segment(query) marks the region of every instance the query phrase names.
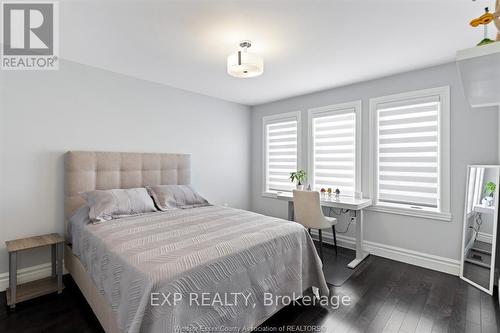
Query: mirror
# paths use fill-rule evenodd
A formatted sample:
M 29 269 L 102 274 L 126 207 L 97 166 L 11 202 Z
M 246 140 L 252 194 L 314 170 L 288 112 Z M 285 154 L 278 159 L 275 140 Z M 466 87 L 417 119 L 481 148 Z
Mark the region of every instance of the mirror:
M 494 281 L 496 243 L 498 212 L 498 189 L 500 173 L 500 166 L 478 166 L 468 166 L 466 189 L 464 216 L 464 224 L 462 245 L 461 278 L 487 293 L 492 294 Z

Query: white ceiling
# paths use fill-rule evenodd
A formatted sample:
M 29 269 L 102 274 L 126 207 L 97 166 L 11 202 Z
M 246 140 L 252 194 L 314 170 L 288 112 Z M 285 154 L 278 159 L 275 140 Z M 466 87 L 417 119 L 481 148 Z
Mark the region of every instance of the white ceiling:
M 76 1 L 60 1 L 60 41 L 61 57 L 74 61 L 242 104 L 254 105 L 288 97 L 452 61 L 457 50 L 473 46 L 482 38 L 482 28 L 471 28 L 468 24 L 471 18 L 481 15 L 485 6 L 493 7 L 494 0 L 402 0 L 282 1 L 278 0 L 260 1 Z M 265 70 L 262 76 L 250 79 L 235 79 L 226 73 L 226 57 L 237 49 L 238 41 L 249 38 L 253 44 L 251 50 L 264 56 Z M 491 25 L 491 36 L 495 28 Z

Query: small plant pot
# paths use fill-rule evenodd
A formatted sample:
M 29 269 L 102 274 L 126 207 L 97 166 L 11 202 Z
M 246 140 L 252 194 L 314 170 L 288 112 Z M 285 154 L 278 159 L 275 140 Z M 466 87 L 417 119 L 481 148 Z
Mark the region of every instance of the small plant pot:
M 296 185 L 296 189 L 298 190 L 302 190 L 300 191 L 304 190 L 304 185 Z

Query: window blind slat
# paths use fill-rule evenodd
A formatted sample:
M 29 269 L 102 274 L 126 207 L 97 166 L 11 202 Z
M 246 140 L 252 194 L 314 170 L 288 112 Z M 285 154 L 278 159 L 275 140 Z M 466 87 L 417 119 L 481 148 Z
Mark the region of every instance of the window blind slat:
M 392 156 L 386 157 L 381 156 L 378 160 L 382 163 L 389 162 L 389 163 L 404 162 L 404 163 L 411 162 L 419 163 L 420 162 L 433 163 L 437 163 L 437 156 L 420 156 L 417 154 L 413 155 L 415 156 L 410 156 L 396 157 Z
M 423 136 L 427 136 L 424 133 L 435 133 L 437 136 L 437 123 L 433 121 L 434 125 L 430 126 L 412 126 L 396 128 L 389 128 L 389 126 L 381 127 L 379 131 L 379 135 L 383 138 L 386 135 L 391 135 L 391 137 L 399 137 L 398 134 L 402 137 L 408 137 L 403 135 L 409 133 L 420 134 L 424 134 Z
M 415 173 L 410 173 L 412 174 L 407 176 L 408 175 L 401 174 L 397 175 L 393 174 L 383 174 L 379 176 L 380 182 L 387 181 L 388 181 L 411 182 L 417 179 L 422 182 L 427 183 L 437 183 L 437 177 L 427 176 L 420 176 L 413 174 Z
M 437 167 L 438 166 L 434 167 L 414 166 L 412 165 L 394 166 L 388 165 L 390 166 L 380 166 L 379 169 L 380 172 L 388 171 L 399 172 L 410 172 L 429 173 L 437 173 Z
M 346 122 L 341 122 L 333 123 L 323 124 L 323 126 L 319 126 L 319 125 L 316 127 L 317 133 L 329 132 L 338 130 L 343 129 L 352 129 L 354 124 L 354 122 L 350 121 Z
M 408 118 L 406 118 L 386 119 L 389 117 L 382 117 L 379 122 L 379 126 L 383 126 L 404 125 L 408 125 Z M 433 111 L 431 112 L 414 114 L 414 118 L 418 118 L 419 123 L 420 122 L 431 122 L 435 121 L 437 115 L 437 111 Z
M 386 190 L 391 190 L 416 193 L 414 192 L 423 193 L 437 193 L 437 186 L 433 186 L 433 184 L 425 183 L 427 186 L 424 185 L 424 183 L 420 184 L 416 182 L 412 182 L 414 186 L 407 185 L 407 182 L 393 182 L 393 184 L 387 184 L 387 182 L 381 181 L 379 186 L 381 191 Z
M 433 145 L 435 146 L 412 147 L 382 147 L 379 149 L 379 153 L 381 154 L 398 153 L 424 153 L 428 152 L 433 153 L 437 153 L 437 145 Z
M 402 110 L 407 109 L 414 109 L 429 106 L 433 106 L 437 104 L 440 100 L 439 95 L 432 95 L 434 96 L 420 97 L 416 98 L 402 99 L 390 102 L 386 102 L 378 104 L 378 110 L 381 111 Z
M 433 145 L 437 146 L 437 134 L 431 133 L 433 134 L 414 136 L 399 137 L 379 138 L 379 145 L 392 144 L 410 144 L 414 146 L 421 146 L 424 144 Z
M 354 123 L 353 110 L 346 110 L 346 112 L 328 116 L 329 115 L 319 115 L 316 117 L 314 117 L 314 121 L 316 125 L 320 128 L 324 125 L 327 124 L 336 124 L 344 122 L 349 122 Z

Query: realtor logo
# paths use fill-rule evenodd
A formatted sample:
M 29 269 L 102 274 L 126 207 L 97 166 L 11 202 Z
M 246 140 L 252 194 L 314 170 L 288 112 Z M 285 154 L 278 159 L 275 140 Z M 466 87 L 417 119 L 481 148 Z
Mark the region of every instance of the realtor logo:
M 0 68 L 6 70 L 58 70 L 58 2 L 2 2 L 2 41 L 1 64 Z

